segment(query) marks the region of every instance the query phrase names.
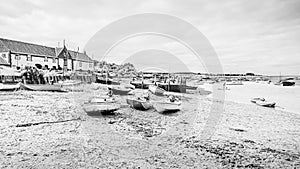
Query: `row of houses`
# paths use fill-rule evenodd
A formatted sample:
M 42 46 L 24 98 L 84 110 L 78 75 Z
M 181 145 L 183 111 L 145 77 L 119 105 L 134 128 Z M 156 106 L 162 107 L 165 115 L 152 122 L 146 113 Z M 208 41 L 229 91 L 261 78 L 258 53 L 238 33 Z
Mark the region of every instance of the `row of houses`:
M 76 51 L 69 50 L 65 45 L 62 47 L 51 47 L 18 41 L 0 38 L 0 65 L 8 66 L 15 68 L 30 67 L 38 65 L 42 67 L 46 67 L 50 69 L 62 69 L 74 71 L 94 71 L 94 62 L 84 51 L 83 53 Z

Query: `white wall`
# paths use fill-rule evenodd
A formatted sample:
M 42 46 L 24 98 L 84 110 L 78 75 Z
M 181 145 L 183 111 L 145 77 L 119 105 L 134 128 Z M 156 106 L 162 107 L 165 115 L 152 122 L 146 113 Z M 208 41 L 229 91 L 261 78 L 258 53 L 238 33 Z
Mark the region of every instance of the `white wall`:
M 94 66 L 92 62 L 87 62 L 75 60 L 74 63 L 74 69 L 77 70 L 83 70 L 87 71 L 88 70 L 92 71 L 94 70 Z M 80 64 L 81 62 L 81 66 Z
M 71 71 L 72 67 L 72 61 L 73 60 L 69 59 L 67 61 L 67 69 L 70 69 Z M 59 59 L 59 64 L 62 69 L 64 65 L 64 59 L 60 58 Z M 58 66 L 57 65 L 57 67 L 58 67 Z
M 57 66 L 57 59 L 55 59 L 55 63 L 53 63 L 53 59 L 52 57 L 48 57 L 48 61 L 46 63 L 45 58 L 43 55 L 42 57 L 32 56 L 32 61 L 27 61 L 27 55 L 18 55 L 19 60 L 17 59 L 15 54 L 11 54 L 12 67 L 17 67 L 17 66 L 21 67 L 30 66 L 35 66 L 35 64 L 41 64 L 43 66 L 48 65 L 48 68 L 52 68 L 54 66 L 58 67 Z

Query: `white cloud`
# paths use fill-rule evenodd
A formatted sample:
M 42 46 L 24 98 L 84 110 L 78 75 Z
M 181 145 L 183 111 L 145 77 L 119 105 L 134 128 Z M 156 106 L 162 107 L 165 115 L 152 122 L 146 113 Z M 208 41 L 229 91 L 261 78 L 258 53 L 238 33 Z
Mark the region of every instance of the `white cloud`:
M 148 12 L 155 12 L 168 14 L 176 16 L 189 22 L 198 28 L 209 40 L 217 52 L 226 72 L 239 72 L 243 73 L 247 70 L 252 70 L 259 73 L 265 73 L 278 74 L 279 71 L 289 74 L 300 74 L 300 70 L 298 70 L 300 49 L 298 48 L 300 41 L 300 2 L 296 0 L 283 1 L 277 0 L 262 1 L 256 0 L 249 1 L 231 0 L 226 1 L 192 0 L 187 1 L 177 0 L 147 0 L 143 1 L 137 0 L 130 0 L 126 1 L 118 0 L 107 1 L 103 0 L 98 1 L 92 0 L 83 1 L 79 0 L 50 0 L 52 1 L 28 0 L 20 1 L 14 0 L 1 2 L 0 11 L 0 37 L 25 41 L 53 46 L 57 46 L 58 41 L 65 39 L 69 48 L 74 49 L 78 47 L 83 48 L 85 44 L 93 34 L 106 25 L 120 18 L 134 14 Z M 185 62 L 196 69 L 197 66 L 193 65 L 192 55 L 188 53 L 184 55 L 187 50 L 175 42 L 159 39 L 150 38 L 137 41 L 135 41 L 119 47 L 117 53 L 135 51 L 134 46 L 143 47 L 147 46 L 166 49 L 184 57 Z

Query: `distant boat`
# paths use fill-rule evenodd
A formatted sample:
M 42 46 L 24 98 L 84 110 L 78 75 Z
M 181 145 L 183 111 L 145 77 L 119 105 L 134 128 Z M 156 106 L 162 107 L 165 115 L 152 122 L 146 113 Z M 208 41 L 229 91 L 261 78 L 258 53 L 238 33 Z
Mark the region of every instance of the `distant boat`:
M 150 85 L 154 85 L 155 84 L 149 81 L 145 80 L 143 81 L 131 81 L 130 84 L 134 86 L 136 87 L 134 88 L 147 89 L 148 89 Z
M 57 83 L 55 83 L 55 85 L 68 86 L 77 86 L 83 83 L 81 81 L 71 80 L 66 80 L 64 81 L 60 81 Z
M 128 104 L 133 108 L 137 109 L 138 110 L 147 110 L 151 108 L 152 106 L 152 104 L 148 101 L 143 99 L 139 99 L 127 98 L 126 100 L 127 104 Z
M 91 103 L 111 103 L 115 102 L 115 99 L 112 97 L 107 96 L 103 96 L 101 97 L 97 98 L 99 97 L 93 98 L 88 102 Z
M 244 84 L 240 81 L 233 81 L 229 82 L 226 82 L 226 85 L 242 85 Z
M 149 87 L 149 91 L 156 95 L 161 96 L 165 95 L 164 94 L 164 92 L 167 92 L 165 90 L 159 87 L 154 85 L 150 85 Z
M 96 79 L 96 83 L 106 84 L 111 85 L 120 85 L 120 83 L 112 80 L 113 79 L 109 79 L 101 78 L 97 77 Z
M 0 91 L 14 91 L 20 88 L 20 84 L 6 84 L 0 83 Z
M 68 92 L 61 87 L 62 86 L 56 85 L 40 84 L 26 84 L 20 83 L 20 88 L 25 90 L 36 91 L 43 91 L 58 92 Z
M 287 79 L 283 81 L 281 81 L 282 86 L 294 86 L 296 83 L 293 78 L 288 78 L 290 79 Z
M 132 89 L 117 87 L 111 87 L 109 86 L 108 88 L 113 91 L 111 92 L 115 95 L 128 95 L 131 90 Z
M 157 111 L 161 113 L 168 113 L 180 111 L 182 107 L 181 104 L 183 103 L 180 101 L 176 101 L 172 102 L 168 100 L 169 101 L 165 101 L 153 102 L 153 106 L 155 109 Z
M 267 101 L 263 98 L 254 98 L 250 100 L 252 101 L 251 102 L 261 106 L 266 107 L 274 108 L 276 104 L 275 102 L 271 102 Z

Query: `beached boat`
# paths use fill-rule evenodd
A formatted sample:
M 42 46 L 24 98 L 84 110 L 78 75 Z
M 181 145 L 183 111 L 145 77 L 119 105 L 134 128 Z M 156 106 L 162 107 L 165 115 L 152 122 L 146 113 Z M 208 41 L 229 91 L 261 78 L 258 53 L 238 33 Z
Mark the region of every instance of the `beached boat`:
M 93 98 L 88 102 L 91 103 L 111 103 L 115 102 L 115 99 L 112 97 L 107 96 L 103 96 L 101 97 Z
M 172 102 L 168 100 L 169 101 L 165 101 L 153 102 L 153 106 L 155 109 L 157 111 L 161 113 L 170 113 L 180 111 L 182 107 L 181 104 L 183 103 L 180 101 L 176 101 Z
M 164 94 L 164 92 L 167 92 L 165 90 L 159 87 L 154 85 L 150 85 L 149 87 L 149 91 L 154 94 L 159 96 L 163 96 Z
M 286 80 L 281 82 L 282 86 L 294 86 L 295 85 L 295 81 L 291 80 Z
M 229 82 L 226 82 L 226 85 L 242 85 L 244 84 L 240 81 L 233 81 Z
M 120 83 L 112 80 L 113 79 L 109 79 L 101 78 L 97 77 L 96 79 L 96 83 L 106 84 L 113 85 L 120 85 Z
M 276 104 L 275 102 L 271 102 L 267 101 L 263 98 L 254 98 L 250 100 L 252 101 L 251 102 L 264 107 L 269 107 L 274 108 Z
M 119 105 L 115 104 L 104 103 L 100 104 L 94 104 L 88 103 L 83 105 L 83 109 L 88 115 L 93 116 L 97 116 L 105 114 L 110 114 L 119 109 L 120 107 Z
M 130 84 L 134 86 L 136 87 L 134 88 L 147 89 L 148 89 L 150 85 L 154 85 L 155 84 L 149 81 L 145 80 L 146 81 L 131 81 Z
M 265 99 L 263 98 L 252 98 L 251 101 L 252 103 L 256 103 L 258 101 L 265 101 Z
M 165 90 L 166 91 L 177 92 L 182 93 L 186 93 L 187 86 L 184 84 L 172 83 L 168 84 L 170 83 L 157 83 L 158 87 L 159 87 Z
M 20 88 L 25 90 L 36 91 L 44 91 L 59 92 L 66 92 L 66 90 L 64 90 L 60 85 L 56 85 L 40 84 L 26 84 L 20 83 Z
M 6 84 L 0 83 L 0 91 L 14 91 L 19 89 L 20 88 L 20 84 Z
M 147 110 L 151 108 L 152 106 L 152 104 L 148 101 L 144 99 L 138 99 L 140 98 L 135 99 L 131 98 L 127 98 L 126 100 L 127 104 L 128 104 L 133 108 L 137 109 L 138 110 Z
M 71 80 L 67 80 L 63 81 L 60 81 L 54 85 L 69 86 L 67 87 L 72 86 L 77 86 L 82 84 L 82 82 L 81 81 Z
M 117 87 L 113 87 L 110 86 L 108 87 L 110 91 L 111 90 L 114 95 L 128 95 L 131 90 L 132 89 Z

